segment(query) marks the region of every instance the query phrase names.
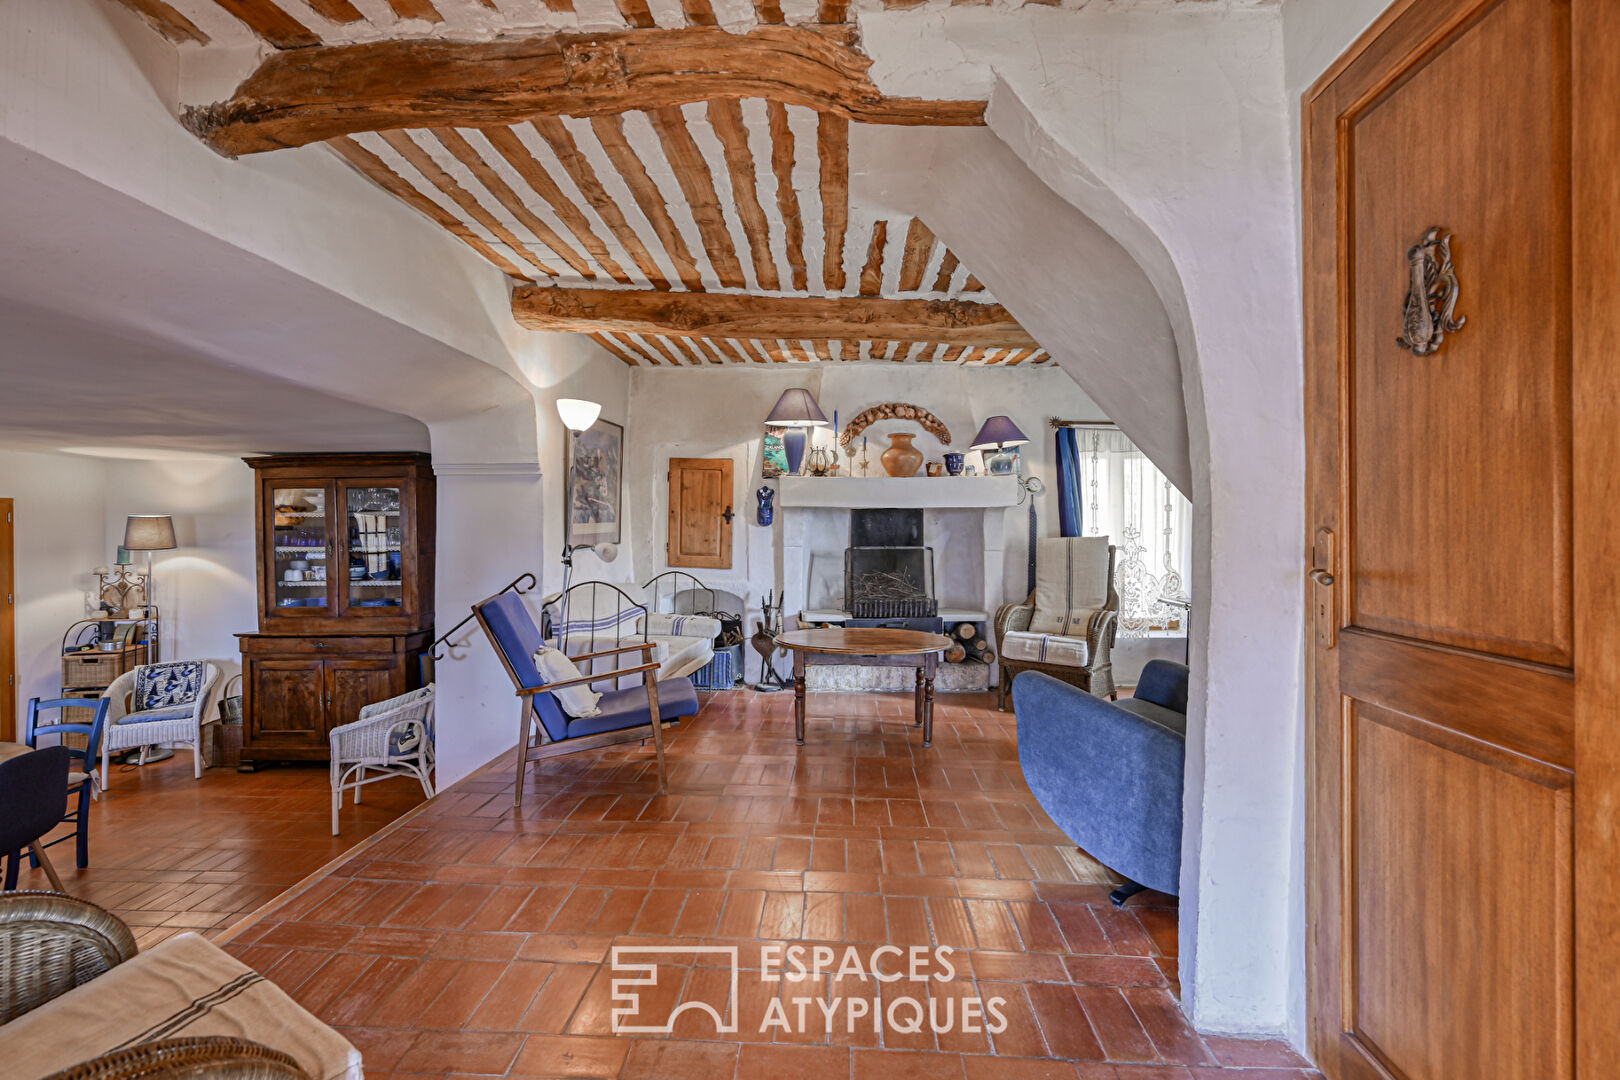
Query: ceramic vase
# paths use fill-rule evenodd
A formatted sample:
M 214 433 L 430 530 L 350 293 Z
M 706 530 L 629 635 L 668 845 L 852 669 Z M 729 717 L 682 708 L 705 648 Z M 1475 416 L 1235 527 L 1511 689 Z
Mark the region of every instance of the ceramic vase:
M 893 477 L 908 477 L 914 475 L 923 462 L 924 454 L 913 446 L 914 433 L 898 432 L 889 435 L 891 446 L 882 452 L 881 461 L 887 473 Z

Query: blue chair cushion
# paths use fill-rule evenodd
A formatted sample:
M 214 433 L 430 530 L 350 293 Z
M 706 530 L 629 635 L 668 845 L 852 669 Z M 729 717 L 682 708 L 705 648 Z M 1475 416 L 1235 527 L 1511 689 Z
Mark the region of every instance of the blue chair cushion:
M 140 666 L 136 672 L 133 700 L 134 708 L 140 712 L 194 703 L 202 688 L 205 664 L 201 661 L 182 661 Z
M 1152 702 L 1137 698 L 1120 700 L 1114 704 L 1118 708 L 1156 724 L 1184 739 L 1186 734 L 1187 720 L 1185 712 L 1178 712 Z
M 544 642 L 529 610 L 519 595 L 514 593 L 503 593 L 484 603 L 480 609 L 485 623 L 507 665 L 522 688 L 543 686 L 545 681 L 534 665 L 533 656 Z M 568 737 L 568 719 L 561 711 L 552 695 L 540 694 L 531 699 L 537 716 L 552 740 L 559 741 Z
M 639 685 L 603 693 L 597 715 L 569 721 L 567 732 L 569 738 L 623 729 L 648 722 L 648 705 L 645 687 Z M 697 693 L 690 678 L 681 677 L 658 682 L 660 718 L 665 721 L 695 715 L 698 710 Z
M 128 714 L 117 721 L 119 725 L 190 718 L 193 714 L 195 707 L 194 702 L 183 705 L 142 710 Z

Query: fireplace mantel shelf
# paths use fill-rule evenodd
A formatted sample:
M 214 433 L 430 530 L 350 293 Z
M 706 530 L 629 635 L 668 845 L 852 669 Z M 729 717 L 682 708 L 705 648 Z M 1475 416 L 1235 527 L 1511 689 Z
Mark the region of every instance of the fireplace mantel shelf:
M 1017 503 L 1018 483 L 1016 477 L 796 477 L 784 476 L 779 479 L 778 502 L 783 507 L 862 508 L 996 508 L 1013 506 Z

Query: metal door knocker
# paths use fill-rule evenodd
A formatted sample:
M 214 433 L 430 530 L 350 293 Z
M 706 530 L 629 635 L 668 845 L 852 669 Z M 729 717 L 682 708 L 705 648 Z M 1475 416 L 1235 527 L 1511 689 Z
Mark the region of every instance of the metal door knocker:
M 1460 288 L 1452 263 L 1450 248 L 1451 235 L 1437 226 L 1429 229 L 1407 253 L 1410 282 L 1404 304 L 1403 333 L 1397 340 L 1398 344 L 1419 356 L 1431 355 L 1439 349 L 1447 334 L 1458 332 L 1466 323 L 1466 317 L 1453 318 Z

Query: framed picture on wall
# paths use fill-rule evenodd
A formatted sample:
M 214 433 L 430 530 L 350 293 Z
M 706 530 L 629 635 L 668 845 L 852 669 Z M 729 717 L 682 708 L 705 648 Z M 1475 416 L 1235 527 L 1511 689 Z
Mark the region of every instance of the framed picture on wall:
M 570 432 L 566 445 L 565 474 L 568 478 L 568 512 L 565 518 L 565 545 L 578 546 L 621 542 L 622 502 L 623 427 L 599 418 L 592 427 L 583 432 Z
M 767 479 L 779 477 L 787 472 L 787 460 L 782 438 L 779 432 L 767 430 L 764 436 L 762 459 L 762 478 Z

